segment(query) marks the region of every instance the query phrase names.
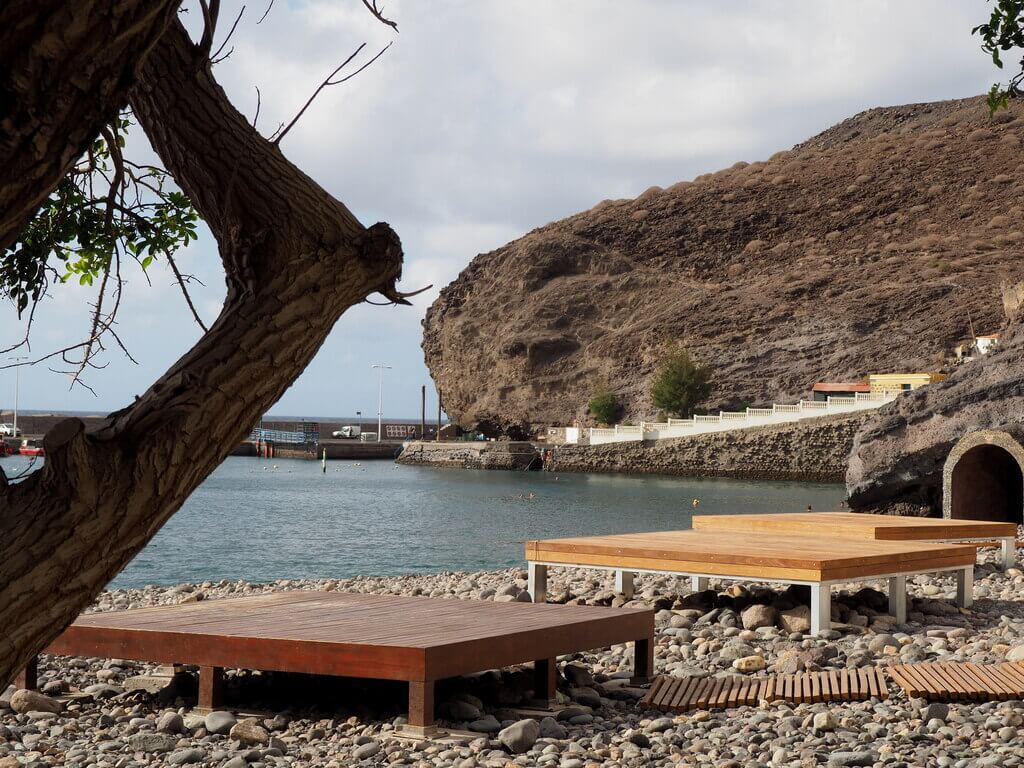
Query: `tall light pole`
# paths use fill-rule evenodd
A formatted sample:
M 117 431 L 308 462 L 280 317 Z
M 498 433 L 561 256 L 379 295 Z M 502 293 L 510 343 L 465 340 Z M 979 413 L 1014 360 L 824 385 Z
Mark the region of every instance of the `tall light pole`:
M 391 366 L 381 363 L 371 365 L 371 368 L 379 370 L 379 385 L 378 408 L 378 421 L 377 442 L 381 442 L 382 438 L 382 400 L 383 378 L 384 370 L 393 368 Z
M 14 437 L 18 437 L 18 431 L 17 427 L 18 421 L 19 397 L 20 385 L 20 365 L 15 365 L 16 380 L 15 393 L 15 401 L 13 415 L 13 425 Z M 7 360 L 17 363 L 27 359 L 27 357 L 12 357 Z

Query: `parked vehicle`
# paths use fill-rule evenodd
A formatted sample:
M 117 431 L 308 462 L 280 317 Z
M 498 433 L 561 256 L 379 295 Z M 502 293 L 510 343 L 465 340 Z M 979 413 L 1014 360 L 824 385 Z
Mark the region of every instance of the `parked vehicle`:
M 22 430 L 9 423 L 0 423 L 0 436 L 17 437 L 22 435 Z
M 377 442 L 377 432 L 361 432 L 358 439 L 362 442 Z
M 347 425 L 338 430 L 332 432 L 332 437 L 338 439 L 355 439 L 360 437 L 361 433 L 361 427 L 354 425 Z
M 19 454 L 27 456 L 44 456 L 44 449 L 40 440 L 34 440 L 26 439 L 22 441 L 21 446 L 18 451 Z

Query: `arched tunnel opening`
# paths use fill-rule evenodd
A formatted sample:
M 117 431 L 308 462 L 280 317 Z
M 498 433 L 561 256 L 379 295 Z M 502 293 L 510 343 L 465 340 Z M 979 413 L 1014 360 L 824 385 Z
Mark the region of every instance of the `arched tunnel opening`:
M 968 519 L 1003 522 L 1021 523 L 1024 510 L 1024 477 L 1021 467 L 1011 453 L 997 445 L 979 445 L 966 451 L 953 467 L 950 485 L 951 499 L 950 516 L 955 519 Z

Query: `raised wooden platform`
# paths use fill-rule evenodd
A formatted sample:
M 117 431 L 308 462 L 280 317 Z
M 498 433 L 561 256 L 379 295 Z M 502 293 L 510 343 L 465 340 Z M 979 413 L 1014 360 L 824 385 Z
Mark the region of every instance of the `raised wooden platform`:
M 534 661 L 536 698 L 545 704 L 555 698 L 556 656 L 631 641 L 635 643 L 635 677 L 645 679 L 653 673 L 654 611 L 580 606 L 568 606 L 318 592 L 285 592 L 265 595 L 83 615 L 44 651 L 50 654 L 118 658 L 200 666 L 200 706 L 212 708 L 219 706 L 224 667 L 409 681 L 409 725 L 424 732 L 432 730 L 434 681 L 449 677 Z M 32 681 L 35 670 L 28 670 L 25 679 Z
M 692 526 L 694 530 L 721 532 L 811 535 L 818 531 L 825 535 L 857 539 L 897 541 L 997 542 L 1002 548 L 1005 567 L 1011 567 L 1015 562 L 1017 525 L 1013 523 L 974 520 L 907 517 L 847 512 L 803 512 L 799 513 L 720 515 L 698 515 L 693 517 Z
M 694 589 L 706 589 L 708 576 L 811 585 L 811 632 L 830 627 L 830 586 L 836 582 L 889 578 L 890 608 L 900 622 L 905 622 L 906 606 L 905 577 L 910 574 L 955 570 L 958 577 L 958 603 L 963 606 L 971 604 L 976 551 L 974 546 L 909 541 L 901 542 L 849 539 L 839 537 L 686 530 L 527 541 L 525 548 L 530 571 L 530 590 L 535 602 L 543 602 L 546 595 L 546 568 L 552 565 L 610 569 L 616 572 L 617 590 L 631 596 L 633 574 L 647 572 L 691 575 Z

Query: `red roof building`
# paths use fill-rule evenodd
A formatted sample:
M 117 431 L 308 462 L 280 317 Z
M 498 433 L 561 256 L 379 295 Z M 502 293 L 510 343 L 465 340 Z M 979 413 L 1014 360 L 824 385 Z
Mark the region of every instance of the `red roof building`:
M 870 384 L 866 382 L 819 382 L 812 387 L 813 399 L 817 401 L 825 401 L 829 396 L 838 397 L 852 397 L 859 393 L 869 394 L 871 390 Z

